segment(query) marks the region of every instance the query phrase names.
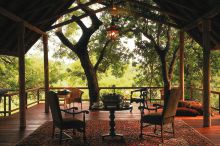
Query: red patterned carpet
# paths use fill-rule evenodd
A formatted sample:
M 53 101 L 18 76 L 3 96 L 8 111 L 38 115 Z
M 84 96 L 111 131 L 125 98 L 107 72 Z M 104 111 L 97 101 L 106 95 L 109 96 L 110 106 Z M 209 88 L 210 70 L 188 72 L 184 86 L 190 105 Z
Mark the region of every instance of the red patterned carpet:
M 108 133 L 109 129 L 109 121 L 87 121 L 87 125 L 86 132 L 88 144 L 83 143 L 82 138 L 82 134 L 77 132 L 77 134 L 73 136 L 73 139 L 64 141 L 62 141 L 62 146 L 78 146 L 82 145 L 99 146 L 152 146 L 188 146 L 212 146 L 213 144 L 207 139 L 201 135 L 196 131 L 190 127 L 184 122 L 178 119 L 175 123 L 175 129 L 176 131 L 175 138 L 170 134 L 165 134 L 165 139 L 163 144 L 161 144 L 161 138 L 149 136 L 145 136 L 141 141 L 139 138 L 140 130 L 140 126 L 139 121 L 116 121 L 116 132 L 124 135 L 124 140 L 122 141 L 117 138 L 110 139 L 112 138 L 107 138 L 103 141 L 101 135 Z M 54 146 L 59 145 L 58 138 L 53 139 L 51 138 L 52 128 L 52 121 L 45 123 L 41 126 L 35 131 L 26 138 L 19 142 L 16 146 Z M 153 132 L 153 126 L 152 126 L 145 129 L 145 132 Z M 166 126 L 166 130 L 170 130 L 171 126 Z

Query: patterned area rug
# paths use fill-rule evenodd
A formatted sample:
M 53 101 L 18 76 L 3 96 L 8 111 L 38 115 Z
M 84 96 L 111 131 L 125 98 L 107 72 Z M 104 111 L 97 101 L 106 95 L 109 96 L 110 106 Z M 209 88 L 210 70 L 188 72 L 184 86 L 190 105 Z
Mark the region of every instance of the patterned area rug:
M 93 146 L 147 146 L 203 146 L 210 146 L 214 145 L 208 140 L 181 120 L 177 120 L 175 123 L 175 138 L 170 133 L 164 134 L 165 139 L 163 145 L 161 142 L 161 137 L 144 136 L 144 139 L 139 139 L 140 130 L 140 126 L 139 121 L 116 121 L 116 132 L 123 134 L 125 140 L 121 140 L 115 136 L 115 138 L 107 137 L 102 141 L 102 135 L 109 132 L 109 121 L 87 121 L 86 136 L 87 134 L 87 143 L 83 143 L 82 134 L 78 132 L 73 136 L 73 139 L 67 140 L 62 141 L 62 146 L 82 146 L 86 145 Z M 50 121 L 45 123 L 41 126 L 35 131 L 27 137 L 18 143 L 17 146 L 56 146 L 60 144 L 58 138 L 51 139 L 52 127 L 52 122 Z M 149 127 L 144 130 L 148 133 L 153 131 L 154 125 Z M 165 130 L 171 130 L 171 126 L 167 125 Z M 68 134 L 72 135 L 72 131 Z M 58 129 L 57 130 L 58 133 Z

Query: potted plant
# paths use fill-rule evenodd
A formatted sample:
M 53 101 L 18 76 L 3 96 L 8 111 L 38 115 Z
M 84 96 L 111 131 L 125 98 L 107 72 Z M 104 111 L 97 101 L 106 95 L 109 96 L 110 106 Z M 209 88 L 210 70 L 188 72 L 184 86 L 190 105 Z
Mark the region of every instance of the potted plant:
M 101 97 L 101 99 L 105 108 L 109 107 L 112 106 L 110 107 L 114 106 L 118 108 L 119 108 L 120 104 L 121 105 L 123 97 L 122 95 L 114 93 L 109 93 L 111 94 L 103 94 Z

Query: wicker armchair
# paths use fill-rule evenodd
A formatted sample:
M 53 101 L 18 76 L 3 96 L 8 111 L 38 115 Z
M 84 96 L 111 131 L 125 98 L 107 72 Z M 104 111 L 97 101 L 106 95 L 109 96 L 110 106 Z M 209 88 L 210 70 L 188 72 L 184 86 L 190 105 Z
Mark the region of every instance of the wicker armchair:
M 71 89 L 70 90 L 70 94 L 68 98 L 65 98 L 64 104 L 66 105 L 64 105 L 66 108 L 68 103 L 69 105 L 70 108 L 70 104 L 76 102 L 76 103 L 80 103 L 81 105 L 81 110 L 82 108 L 82 95 L 84 92 L 77 88 L 73 88 Z

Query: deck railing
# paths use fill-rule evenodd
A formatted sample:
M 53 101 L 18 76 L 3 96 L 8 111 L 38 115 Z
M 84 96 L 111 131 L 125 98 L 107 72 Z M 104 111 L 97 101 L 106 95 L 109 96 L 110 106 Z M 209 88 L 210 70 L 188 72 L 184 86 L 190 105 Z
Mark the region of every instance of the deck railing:
M 191 100 L 195 100 L 195 99 L 201 102 L 202 104 L 203 92 L 202 93 L 203 89 L 201 88 L 189 87 L 185 88 L 187 89 L 189 98 Z M 212 89 L 211 94 L 211 108 L 212 108 L 219 111 L 219 115 L 220 113 L 220 92 L 218 91 L 213 91 Z
M 125 100 L 129 100 L 130 99 L 131 91 L 143 88 L 146 88 L 149 92 L 148 96 L 151 100 L 156 101 L 161 100 L 160 89 L 161 91 L 162 87 L 117 87 L 113 86 L 111 87 L 100 87 L 100 92 L 101 94 L 105 93 L 114 92 L 122 94 L 125 98 Z M 10 116 L 10 115 L 19 111 L 19 92 L 10 92 L 12 93 L 7 93 L 2 96 L 0 100 L 0 115 L 3 116 Z M 44 92 L 44 88 L 33 88 L 35 89 L 30 89 L 26 90 L 26 108 L 45 101 Z M 202 102 L 202 98 L 201 94 L 203 89 L 190 87 L 186 88 L 185 92 L 187 97 L 189 97 L 186 99 L 196 99 L 201 102 Z M 211 95 L 211 98 L 217 98 L 215 99 L 218 103 L 219 104 L 211 107 L 219 111 L 219 115 L 220 113 L 220 92 L 215 91 L 211 91 L 211 94 L 216 96 L 212 97 Z M 86 87 L 75 87 L 73 88 L 78 88 L 84 91 L 85 92 L 83 95 L 83 100 L 88 100 L 88 88 Z M 74 87 L 50 87 L 50 90 L 55 90 L 55 91 L 67 89 L 70 90 Z M 138 91 L 136 94 L 136 92 L 132 95 L 135 96 L 139 96 L 139 95 Z M 199 96 L 199 98 L 197 92 L 201 92 Z
M 1 105 L 1 107 L 0 114 L 3 114 L 3 116 L 8 116 L 6 115 L 10 116 L 13 113 L 18 112 L 19 108 L 19 92 L 10 92 L 5 94 L 1 97 L 0 101 L 1 99 L 1 104 L 2 106 L 3 104 L 3 109 Z M 27 89 L 25 93 L 26 103 L 26 108 L 27 108 L 32 105 L 37 104 L 39 104 L 40 100 L 39 98 L 40 96 L 40 88 L 35 88 L 33 89 Z

